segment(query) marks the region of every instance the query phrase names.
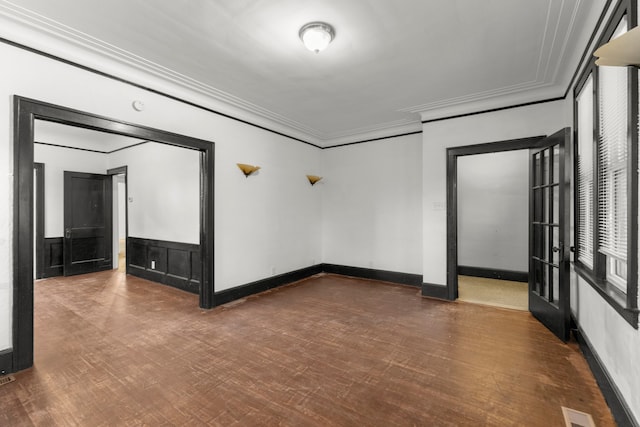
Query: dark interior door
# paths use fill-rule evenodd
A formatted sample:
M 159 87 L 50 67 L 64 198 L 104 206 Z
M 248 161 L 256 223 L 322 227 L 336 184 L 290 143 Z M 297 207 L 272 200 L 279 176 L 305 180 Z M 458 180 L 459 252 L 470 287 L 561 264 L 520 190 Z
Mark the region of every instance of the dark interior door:
M 112 268 L 112 178 L 108 175 L 93 174 L 64 171 L 64 178 L 64 276 L 95 272 Z
M 532 151 L 530 159 L 530 229 L 529 233 L 530 251 L 529 278 L 529 309 L 535 317 L 563 341 L 568 341 L 570 331 L 569 264 L 570 260 L 569 211 L 570 155 L 569 151 L 570 130 L 566 128 L 543 140 L 541 147 Z

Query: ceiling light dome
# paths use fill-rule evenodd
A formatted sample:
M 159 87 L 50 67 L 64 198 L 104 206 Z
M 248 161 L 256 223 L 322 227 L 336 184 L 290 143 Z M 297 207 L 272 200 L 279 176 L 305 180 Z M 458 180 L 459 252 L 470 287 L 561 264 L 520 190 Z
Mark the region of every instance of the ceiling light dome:
M 318 53 L 326 48 L 333 39 L 335 35 L 334 29 L 329 24 L 322 22 L 311 22 L 302 27 L 299 32 L 299 36 L 306 48 L 316 53 Z

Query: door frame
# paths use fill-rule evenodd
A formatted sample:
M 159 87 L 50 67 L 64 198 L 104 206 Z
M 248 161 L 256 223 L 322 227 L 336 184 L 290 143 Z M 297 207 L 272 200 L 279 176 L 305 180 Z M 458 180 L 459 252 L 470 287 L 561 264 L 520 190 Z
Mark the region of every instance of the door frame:
M 34 226 L 35 244 L 35 272 L 36 276 L 35 279 L 40 279 L 44 278 L 44 271 L 45 257 L 44 253 L 45 235 L 44 229 L 45 225 L 45 208 L 44 204 L 45 200 L 44 196 L 45 194 L 45 163 L 34 163 L 34 167 L 36 184 L 35 193 L 35 222 Z
M 127 243 L 129 226 L 128 215 L 128 165 L 121 166 L 107 170 L 107 175 L 110 175 L 113 180 L 113 176 L 120 175 L 124 175 L 125 191 L 125 207 L 124 205 L 125 213 L 125 270 L 126 274 L 129 274 L 129 268 L 127 260 L 128 254 L 128 250 Z M 112 257 L 117 258 L 120 254 L 112 254 Z M 113 219 L 114 223 L 116 217 L 114 214 Z M 112 242 L 112 249 L 113 247 L 113 241 Z M 112 199 L 112 204 L 114 202 Z
M 33 255 L 33 239 L 34 225 L 33 221 L 34 139 L 34 120 L 38 119 L 147 140 L 200 151 L 200 229 L 201 277 L 199 297 L 199 307 L 207 309 L 214 307 L 214 143 L 212 142 L 151 128 L 15 95 L 13 99 L 14 129 L 13 248 L 13 326 L 12 371 L 22 370 L 33 366 L 33 310 L 34 306 Z
M 458 298 L 458 229 L 457 225 L 458 221 L 457 166 L 458 157 L 470 155 L 502 152 L 537 148 L 546 136 L 535 136 L 524 138 L 485 143 L 456 147 L 447 148 L 447 203 L 446 207 L 447 221 L 447 268 L 446 299 L 454 301 Z

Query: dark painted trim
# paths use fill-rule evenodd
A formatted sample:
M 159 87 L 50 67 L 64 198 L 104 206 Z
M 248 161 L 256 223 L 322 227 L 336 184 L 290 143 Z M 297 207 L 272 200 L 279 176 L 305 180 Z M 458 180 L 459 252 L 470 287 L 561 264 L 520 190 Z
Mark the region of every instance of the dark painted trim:
M 517 271 L 488 268 L 469 266 L 458 265 L 458 274 L 468 276 L 486 278 L 523 282 L 528 283 L 528 272 L 524 271 Z
M 128 170 L 128 166 L 124 165 L 126 166 L 122 166 L 110 169 L 107 170 L 107 175 L 120 175 L 122 174 L 127 175 Z
M 612 0 L 607 0 L 607 1 L 602 11 L 591 35 L 584 49 L 577 66 L 566 90 L 563 98 L 567 97 L 573 86 L 578 75 L 581 74 L 581 69 L 585 60 L 589 61 L 594 59 L 589 53 L 591 45 L 611 5 Z
M 123 147 L 110 151 L 104 151 L 98 150 L 79 147 L 68 146 L 64 145 L 49 143 L 38 141 L 34 141 L 34 144 L 49 146 L 53 147 L 60 148 L 75 150 L 90 152 L 101 154 L 110 154 L 141 145 L 154 141 L 144 141 L 140 142 L 127 146 Z
M 0 376 L 6 375 L 13 372 L 13 353 L 12 349 L 9 349 L 0 351 Z
M 239 118 L 220 112 L 178 97 L 125 79 L 69 60 L 54 55 L 4 38 L 0 38 L 0 42 L 7 44 L 11 46 L 25 50 L 32 53 L 37 54 L 92 73 L 147 91 L 190 106 L 254 127 L 318 148 L 322 148 L 321 147 L 296 137 L 291 136 Z
M 450 301 L 454 300 L 456 298 L 451 298 L 449 294 L 447 286 L 433 284 L 427 283 L 422 283 L 421 291 L 422 297 L 427 297 Z
M 573 331 L 578 342 L 581 350 L 611 411 L 617 424 L 621 426 L 627 426 L 640 427 L 640 423 L 635 419 L 622 394 L 610 376 L 605 366 L 594 349 L 588 338 L 582 329 L 580 327 Z
M 14 182 L 13 225 L 13 329 L 12 333 L 13 349 L 13 356 L 12 369 L 17 371 L 31 367 L 33 363 L 33 217 L 33 180 L 34 146 L 33 142 L 34 130 L 34 115 L 32 110 L 25 106 L 20 98 L 13 97 L 13 127 L 14 137 L 13 158 Z
M 64 274 L 63 253 L 64 244 L 63 241 L 63 237 L 55 237 L 51 238 L 44 238 L 43 241 L 44 262 L 42 278 L 46 278 L 62 276 Z M 53 249 L 54 245 L 62 249 L 58 255 L 54 254 Z
M 110 154 L 128 149 L 135 147 L 152 142 L 154 141 L 142 141 L 131 145 L 119 148 L 108 152 L 107 154 Z
M 592 272 L 578 261 L 573 264 L 576 274 L 590 285 L 604 300 L 634 328 L 638 330 L 639 310 L 637 307 L 628 305 L 628 298 L 613 285 L 609 284 L 606 280 L 600 280 L 596 279 Z
M 101 154 L 110 154 L 106 151 L 103 151 L 97 150 L 78 147 L 74 147 L 62 145 L 43 142 L 38 141 L 34 141 L 34 144 L 60 148 L 75 150 L 89 152 Z
M 246 297 L 278 287 L 282 286 L 310 277 L 323 271 L 323 265 L 312 266 L 260 280 L 236 287 L 220 291 L 215 293 L 215 302 L 216 306 L 228 303 L 235 300 Z
M 322 270 L 327 273 L 337 274 L 346 276 L 390 282 L 409 286 L 420 287 L 422 283 L 422 275 L 390 271 L 348 266 L 329 264 L 322 264 Z
M 438 118 L 425 120 L 421 122 L 423 124 L 447 120 L 482 114 L 523 107 L 528 106 L 539 104 L 564 100 L 565 97 L 557 97 L 513 105 L 477 111 L 475 112 L 466 113 Z
M 35 177 L 36 182 L 35 183 L 36 194 L 35 199 L 36 208 L 34 228 L 36 252 L 35 253 L 35 271 L 36 279 L 40 279 L 44 277 L 45 261 L 44 231 L 45 223 L 45 175 L 45 165 L 42 163 L 34 163 Z
M 628 106 L 628 132 L 630 136 L 629 146 L 627 198 L 628 202 L 627 211 L 628 224 L 627 231 L 627 294 L 623 294 L 614 285 L 607 283 L 606 272 L 606 256 L 594 250 L 593 268 L 589 268 L 577 259 L 574 263 L 574 269 L 590 286 L 634 328 L 638 330 L 638 240 L 638 131 L 638 74 L 635 68 L 627 67 L 629 89 Z M 599 67 L 595 65 L 595 58 L 591 58 L 584 66 L 578 78 L 573 94 L 574 116 L 574 147 L 576 154 L 579 142 L 578 135 L 577 98 L 588 77 L 592 75 L 594 102 L 593 108 L 594 124 L 594 138 L 593 151 L 594 173 L 599 172 L 598 162 L 600 146 L 598 136 L 600 132 L 599 119 Z M 610 39 L 623 16 L 627 16 L 629 28 L 637 27 L 637 0 L 619 0 L 604 26 L 601 19 L 596 30 L 603 26 L 602 31 L 596 42 L 593 50 Z M 594 221 L 592 225 L 593 231 L 593 247 L 597 249 L 600 231 L 597 225 L 599 218 L 598 182 L 594 182 L 593 205 Z M 574 246 L 579 249 L 578 240 L 580 219 L 578 209 L 576 209 L 573 221 L 574 229 Z M 574 183 L 578 184 L 577 168 L 578 156 L 574 158 Z M 578 207 L 578 192 L 574 191 L 574 205 Z
M 422 284 L 422 276 L 413 274 L 346 266 L 331 264 L 319 264 L 250 283 L 222 291 L 216 292 L 215 297 L 216 306 L 259 293 L 271 289 L 289 284 L 312 276 L 321 273 L 327 273 L 353 277 L 383 281 L 404 285 L 412 286 L 420 288 Z
M 130 237 L 126 240 L 127 264 L 127 273 L 131 275 L 180 289 L 191 293 L 198 294 L 200 290 L 199 270 L 200 250 L 200 245 L 177 242 Z M 151 268 L 151 260 L 156 261 L 156 268 Z
M 347 146 L 360 144 L 377 141 L 395 138 L 405 136 L 413 135 L 418 134 L 422 134 L 422 130 L 410 132 L 394 135 L 375 138 L 358 141 L 348 143 L 340 144 L 324 147 L 321 149 L 329 149 L 343 147 Z
M 33 181 L 34 121 L 38 119 L 137 138 L 180 147 L 199 150 L 201 154 L 200 216 L 201 280 L 199 304 L 201 308 L 213 308 L 214 291 L 214 142 L 203 140 L 117 120 L 18 96 L 13 96 L 13 130 L 14 134 L 13 159 L 14 174 L 13 209 L 13 338 L 13 370 L 21 370 L 33 366 Z
M 458 233 L 457 226 L 458 218 L 457 173 L 457 158 L 461 156 L 509 151 L 536 148 L 544 138 L 544 136 L 534 136 L 532 137 L 455 147 L 447 148 L 447 185 L 446 191 L 447 215 L 447 283 L 446 288 L 448 293 L 446 299 L 453 300 L 457 299 L 458 295 Z
M 126 242 L 129 236 L 129 231 L 128 198 L 128 166 L 126 165 L 107 170 L 107 174 L 112 176 L 117 175 L 124 175 L 125 191 L 125 256 L 125 263 L 126 273 L 129 274 L 128 259 L 128 255 L 126 246 Z M 119 254 L 114 254 L 115 259 L 119 259 Z M 113 204 L 116 201 L 112 201 Z

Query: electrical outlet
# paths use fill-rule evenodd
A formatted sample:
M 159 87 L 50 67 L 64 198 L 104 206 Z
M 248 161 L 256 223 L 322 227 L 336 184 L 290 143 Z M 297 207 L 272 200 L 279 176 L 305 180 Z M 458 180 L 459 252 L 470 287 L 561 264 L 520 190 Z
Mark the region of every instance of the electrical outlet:
M 276 270 L 275 266 L 272 266 L 271 269 L 271 275 L 275 275 L 276 274 Z
M 151 262 L 151 269 L 155 269 L 156 267 L 156 262 L 157 261 L 153 260 Z

